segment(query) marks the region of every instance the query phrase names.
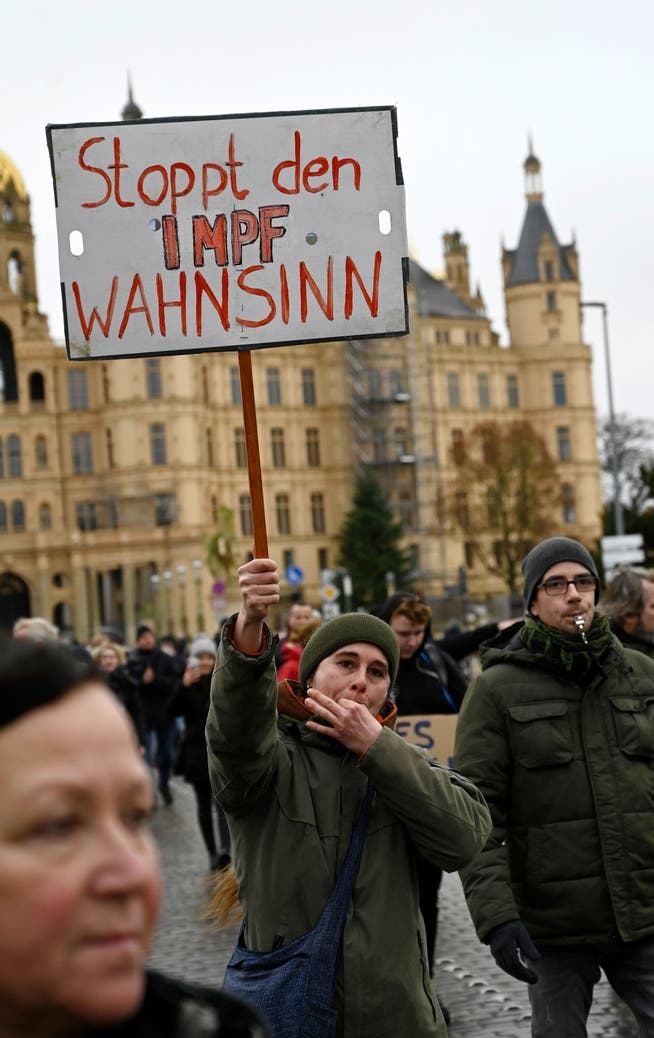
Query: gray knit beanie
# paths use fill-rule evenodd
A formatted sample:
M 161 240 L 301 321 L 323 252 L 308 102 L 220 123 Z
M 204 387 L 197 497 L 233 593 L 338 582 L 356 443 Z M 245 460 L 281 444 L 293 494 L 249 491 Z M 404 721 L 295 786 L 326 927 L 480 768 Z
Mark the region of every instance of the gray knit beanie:
M 198 656 L 202 654 L 212 655 L 215 659 L 217 653 L 216 645 L 210 637 L 205 635 L 200 635 L 195 638 L 191 644 L 189 652 L 189 656 Z
M 378 647 L 387 659 L 392 687 L 396 678 L 399 662 L 399 645 L 395 634 L 385 622 L 374 616 L 364 613 L 346 613 L 327 621 L 320 626 L 309 639 L 301 654 L 299 672 L 300 679 L 303 683 L 313 674 L 322 660 L 345 645 L 360 642 L 368 643 Z
M 587 568 L 597 581 L 595 593 L 595 605 L 599 599 L 599 577 L 594 560 L 586 548 L 579 542 L 573 539 L 564 537 L 552 537 L 541 542 L 534 547 L 522 561 L 522 571 L 524 578 L 523 599 L 525 611 L 528 611 L 534 597 L 536 586 L 550 567 L 560 562 L 576 562 Z

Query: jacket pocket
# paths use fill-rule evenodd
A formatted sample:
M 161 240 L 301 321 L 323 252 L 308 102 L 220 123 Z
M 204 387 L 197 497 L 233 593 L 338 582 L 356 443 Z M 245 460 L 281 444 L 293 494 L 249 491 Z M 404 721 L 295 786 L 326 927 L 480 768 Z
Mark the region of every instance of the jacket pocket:
M 619 749 L 627 756 L 654 759 L 654 697 L 638 697 L 616 696 L 610 698 Z
M 550 767 L 569 763 L 573 758 L 573 745 L 568 713 L 568 706 L 566 702 L 527 703 L 509 707 L 511 722 L 511 735 L 515 759 L 521 765 L 527 768 Z

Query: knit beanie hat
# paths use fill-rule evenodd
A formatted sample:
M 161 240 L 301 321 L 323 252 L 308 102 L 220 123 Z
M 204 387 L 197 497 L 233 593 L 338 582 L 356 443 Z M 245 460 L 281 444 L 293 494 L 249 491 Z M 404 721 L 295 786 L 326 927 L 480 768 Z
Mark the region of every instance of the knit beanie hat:
M 200 635 L 195 638 L 191 644 L 189 652 L 189 656 L 198 656 L 202 654 L 209 654 L 215 658 L 217 654 L 216 646 L 212 639 L 205 635 Z
M 587 568 L 597 581 L 595 593 L 595 605 L 599 599 L 599 577 L 594 560 L 586 548 L 579 542 L 573 539 L 559 536 L 544 540 L 535 546 L 522 561 L 522 571 L 524 578 L 523 600 L 525 611 L 528 611 L 535 594 L 536 586 L 550 567 L 560 562 L 577 562 Z
M 387 659 L 392 687 L 396 678 L 399 662 L 399 646 L 396 636 L 388 625 L 377 617 L 364 613 L 346 613 L 327 621 L 320 626 L 309 639 L 300 657 L 299 677 L 303 683 L 313 674 L 322 660 L 347 644 L 362 642 L 371 644 L 379 648 Z

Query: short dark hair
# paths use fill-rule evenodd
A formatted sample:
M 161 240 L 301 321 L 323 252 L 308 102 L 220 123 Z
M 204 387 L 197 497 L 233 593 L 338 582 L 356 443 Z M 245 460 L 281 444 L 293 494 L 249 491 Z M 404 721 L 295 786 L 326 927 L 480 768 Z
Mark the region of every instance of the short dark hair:
M 74 689 L 92 681 L 107 682 L 94 665 L 80 659 L 64 644 L 49 642 L 37 642 L 20 639 L 7 639 L 0 647 L 0 728 L 11 723 L 30 711 L 55 701 Z

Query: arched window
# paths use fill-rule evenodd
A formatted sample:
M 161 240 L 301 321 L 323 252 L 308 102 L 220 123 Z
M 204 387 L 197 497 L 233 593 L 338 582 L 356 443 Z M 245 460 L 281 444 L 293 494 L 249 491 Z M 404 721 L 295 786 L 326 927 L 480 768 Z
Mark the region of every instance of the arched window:
M 0 533 L 7 533 L 7 509 L 5 503 L 2 501 L 0 501 Z
M 11 512 L 12 526 L 14 531 L 19 532 L 23 531 L 25 527 L 25 518 L 24 505 L 21 500 L 13 500 L 11 507 Z
M 6 324 L 0 321 L 0 400 L 7 402 L 18 402 L 18 385 L 14 352 L 12 335 Z
M 52 525 L 52 519 L 50 506 L 46 503 L 41 503 L 39 510 L 39 528 L 42 530 L 50 530 Z
M 43 402 L 45 399 L 45 385 L 44 378 L 41 372 L 35 371 L 29 375 L 29 397 L 31 402 Z
M 45 436 L 40 435 L 35 438 L 34 449 L 35 467 L 38 469 L 42 469 L 47 468 L 48 462 L 47 442 Z
M 10 292 L 15 295 L 20 294 L 22 283 L 22 265 L 20 256 L 17 252 L 13 252 L 10 256 L 7 264 L 8 282 Z
M 21 449 L 20 438 L 15 434 L 11 434 L 7 439 L 8 473 L 9 478 L 22 476 L 22 470 Z

